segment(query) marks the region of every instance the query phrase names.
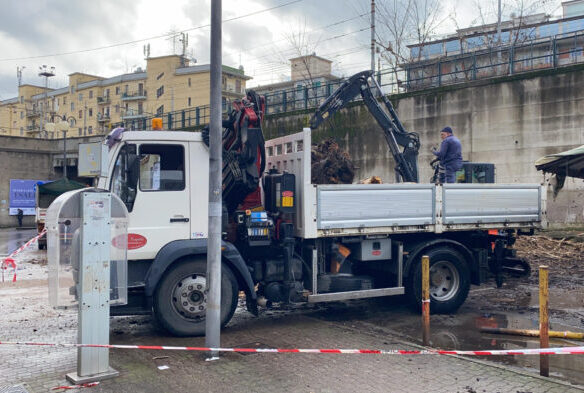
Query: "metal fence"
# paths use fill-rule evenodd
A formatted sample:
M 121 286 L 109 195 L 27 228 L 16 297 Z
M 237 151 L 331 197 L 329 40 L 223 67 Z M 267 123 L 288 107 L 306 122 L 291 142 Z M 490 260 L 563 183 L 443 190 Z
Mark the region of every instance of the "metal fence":
M 547 69 L 551 69 L 584 63 L 584 32 L 580 32 L 570 37 L 553 38 L 497 48 L 492 48 L 435 60 L 408 64 L 399 69 L 386 69 L 378 71 L 375 76 L 382 88 L 383 94 L 396 94 L 449 85 L 466 83 L 471 81 Z M 324 82 L 317 82 L 310 86 L 304 86 L 272 92 L 265 94 L 267 115 L 285 113 L 316 108 L 347 79 L 341 79 Z M 163 117 L 163 128 L 173 130 L 201 128 L 209 123 L 210 109 L 208 105 L 166 113 L 158 116 L 151 115 L 138 119 L 124 121 L 125 128 L 151 130 L 151 119 L 155 117 Z M 227 102 L 224 108 L 224 119 L 230 106 Z

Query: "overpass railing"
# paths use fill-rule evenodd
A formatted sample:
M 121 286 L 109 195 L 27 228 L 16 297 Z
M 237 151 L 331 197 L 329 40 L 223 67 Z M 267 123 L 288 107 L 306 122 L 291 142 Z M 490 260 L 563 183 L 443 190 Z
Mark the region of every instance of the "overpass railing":
M 584 32 L 580 32 L 572 36 L 533 41 L 519 45 L 487 49 L 449 57 L 444 57 L 437 60 L 404 64 L 402 68 L 389 68 L 378 71 L 375 75 L 385 94 L 396 94 L 450 85 L 467 83 L 471 81 L 547 69 L 551 69 L 584 63 Z M 340 79 L 323 82 L 316 82 L 309 86 L 304 85 L 294 88 L 266 93 L 266 114 L 278 114 L 315 108 L 347 79 Z M 173 130 L 202 128 L 209 123 L 210 109 L 207 105 L 165 113 L 160 116 L 150 116 L 124 122 L 125 127 L 132 129 L 151 129 L 151 118 L 156 117 L 163 117 L 163 128 Z M 226 103 L 223 109 L 225 118 L 230 104 Z

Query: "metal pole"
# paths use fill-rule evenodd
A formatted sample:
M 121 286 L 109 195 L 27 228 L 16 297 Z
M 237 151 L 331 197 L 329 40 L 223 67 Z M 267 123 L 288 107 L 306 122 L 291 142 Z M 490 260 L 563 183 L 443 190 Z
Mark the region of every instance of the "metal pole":
M 539 266 L 539 297 L 540 319 L 540 348 L 549 348 L 549 331 L 548 308 L 549 301 L 548 278 L 548 266 Z M 540 375 L 542 376 L 549 377 L 549 355 L 540 355 Z
M 64 156 L 63 167 L 63 176 L 66 180 L 67 176 L 67 158 L 66 143 L 66 139 L 67 131 L 65 130 L 63 130 L 64 141 L 63 142 L 63 152 Z
M 422 256 L 422 308 L 423 330 L 423 345 L 428 347 L 430 336 L 430 302 L 429 279 L 429 256 Z
M 222 199 L 222 138 L 221 133 L 222 117 L 221 94 L 222 59 L 222 24 L 222 0 L 212 0 L 211 5 L 211 51 L 210 55 L 211 65 L 210 79 L 211 85 L 210 108 L 211 114 L 210 118 L 209 153 L 209 201 L 208 224 L 207 275 L 207 287 L 209 291 L 206 313 L 206 346 L 212 348 L 220 347 L 221 262 L 221 231 Z M 208 360 L 218 359 L 218 351 L 212 351 Z
M 374 49 L 375 43 L 375 0 L 372 0 L 371 3 L 371 69 L 374 73 L 375 69 L 375 53 Z
M 499 70 L 501 63 L 501 12 L 502 14 L 501 7 L 501 0 L 498 0 L 498 11 L 497 32 L 497 58 L 498 60 L 497 71 Z

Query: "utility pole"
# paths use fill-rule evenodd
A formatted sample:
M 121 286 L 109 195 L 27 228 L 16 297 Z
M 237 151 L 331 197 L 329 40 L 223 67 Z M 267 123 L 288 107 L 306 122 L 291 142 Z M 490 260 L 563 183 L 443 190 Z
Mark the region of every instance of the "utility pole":
M 497 57 L 498 61 L 497 70 L 501 69 L 500 68 L 501 62 L 501 9 L 501 0 L 498 0 L 498 11 L 497 32 Z
M 372 0 L 371 3 L 371 69 L 374 73 L 375 71 L 375 18 L 375 0 Z
M 47 104 L 48 90 L 48 78 L 54 76 L 55 67 L 49 67 L 46 65 L 42 65 L 39 69 L 40 71 L 38 75 L 44 77 L 45 77 L 45 81 L 44 102 L 41 111 L 40 126 L 39 136 L 40 138 L 43 131 L 43 123 Z
M 87 108 L 86 101 L 84 101 L 84 108 L 83 115 L 84 113 L 83 120 L 83 136 L 85 136 L 87 135 L 86 118 L 87 112 Z
M 221 239 L 222 207 L 222 134 L 221 130 L 222 120 L 221 91 L 222 57 L 222 0 L 212 0 L 211 5 L 211 46 L 210 61 L 211 65 L 210 80 L 210 104 L 209 163 L 209 193 L 208 226 L 207 269 L 207 288 L 209 292 L 208 296 L 206 314 L 206 347 L 213 348 L 220 348 L 220 316 L 221 294 Z M 208 360 L 218 360 L 218 351 L 212 351 Z

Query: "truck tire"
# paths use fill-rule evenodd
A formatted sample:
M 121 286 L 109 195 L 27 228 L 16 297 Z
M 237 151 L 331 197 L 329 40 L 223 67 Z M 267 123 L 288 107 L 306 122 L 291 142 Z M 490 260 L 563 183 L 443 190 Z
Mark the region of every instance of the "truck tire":
M 205 319 L 207 299 L 206 281 L 206 259 L 192 258 L 171 266 L 161 279 L 154 294 L 153 304 L 155 317 L 162 326 L 172 334 L 176 336 L 200 336 L 205 334 Z M 225 326 L 231 319 L 237 306 L 238 296 L 238 283 L 233 273 L 227 266 L 223 265 L 221 283 L 221 326 Z
M 437 314 L 454 313 L 463 304 L 467 297 L 470 287 L 470 272 L 467 262 L 461 254 L 451 248 L 442 246 L 434 248 L 423 254 L 429 256 L 430 260 L 430 311 Z M 406 284 L 406 293 L 409 301 L 416 310 L 421 310 L 421 299 L 422 273 L 421 258 L 416 261 L 408 278 Z

